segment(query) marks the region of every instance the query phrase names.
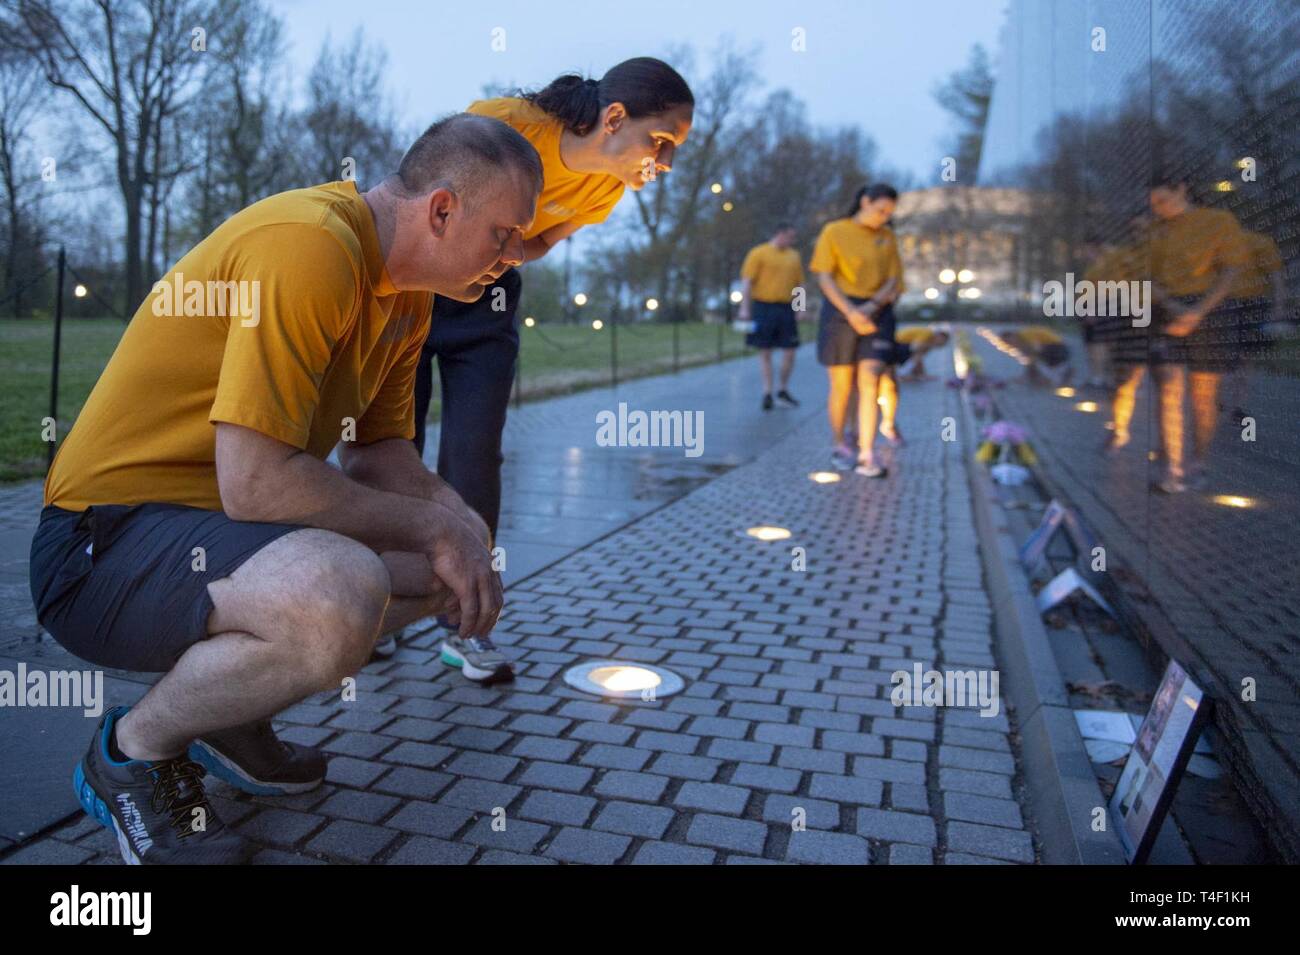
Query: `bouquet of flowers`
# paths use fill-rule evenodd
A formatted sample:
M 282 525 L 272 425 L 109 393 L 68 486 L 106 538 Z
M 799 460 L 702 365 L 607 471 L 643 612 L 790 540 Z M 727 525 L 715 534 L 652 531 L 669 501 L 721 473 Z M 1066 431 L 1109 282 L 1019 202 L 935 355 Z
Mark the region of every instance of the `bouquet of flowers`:
M 981 432 L 983 439 L 975 457 L 982 463 L 991 463 L 1032 466 L 1038 462 L 1037 456 L 1029 443 L 1027 430 L 1021 425 L 1005 420 L 1000 420 L 987 425 Z M 1007 483 L 1020 483 L 1020 481 L 1008 481 Z

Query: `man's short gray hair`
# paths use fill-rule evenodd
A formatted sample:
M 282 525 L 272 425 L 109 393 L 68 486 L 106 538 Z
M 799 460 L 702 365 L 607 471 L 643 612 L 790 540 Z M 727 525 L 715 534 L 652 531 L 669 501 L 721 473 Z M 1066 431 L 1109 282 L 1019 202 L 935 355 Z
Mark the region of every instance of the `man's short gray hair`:
M 491 186 L 503 167 L 511 169 L 540 190 L 543 177 L 541 160 L 535 148 L 520 133 L 504 122 L 488 117 L 458 112 L 433 123 L 410 147 L 401 161 L 397 174 L 404 192 L 411 196 L 424 195 L 438 188 L 450 188 L 466 202 L 474 203 L 486 187 Z

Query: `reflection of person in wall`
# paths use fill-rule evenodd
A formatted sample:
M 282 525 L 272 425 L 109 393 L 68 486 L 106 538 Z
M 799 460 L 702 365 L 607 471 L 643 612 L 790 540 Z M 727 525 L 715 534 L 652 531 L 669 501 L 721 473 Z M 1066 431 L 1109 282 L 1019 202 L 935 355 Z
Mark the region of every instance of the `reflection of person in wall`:
M 1225 308 L 1235 319 L 1240 350 L 1239 362 L 1226 384 L 1225 405 L 1231 408 L 1231 419 L 1238 425 L 1249 413 L 1245 410 L 1249 397 L 1249 380 L 1255 363 L 1268 358 L 1273 342 L 1267 331 L 1268 326 L 1285 322 L 1287 317 L 1288 295 L 1284 278 L 1283 263 L 1277 244 L 1265 233 L 1243 232 L 1248 254 L 1247 261 L 1231 290 L 1230 299 Z
M 1130 277 L 1127 273 L 1131 257 L 1126 246 L 1107 243 L 1101 236 L 1091 236 L 1083 248 L 1083 258 L 1086 264 L 1083 274 L 1084 281 L 1094 283 L 1128 281 Z M 1112 385 L 1110 349 L 1104 335 L 1105 325 L 1115 317 L 1089 315 L 1079 319 L 1087 362 L 1087 386 L 1106 389 Z
M 1115 388 L 1112 403 L 1112 432 L 1104 447 L 1107 455 L 1116 455 L 1131 442 L 1130 426 L 1136 402 L 1137 392 L 1145 376 L 1148 354 L 1146 329 L 1134 328 L 1131 316 L 1107 316 L 1094 324 L 1094 337 L 1100 340 L 1106 349 L 1110 376 Z M 1149 219 L 1146 215 L 1132 217 L 1129 224 L 1129 240 L 1104 261 L 1100 260 L 1089 269 L 1086 277 L 1100 281 L 1135 281 L 1149 275 L 1148 239 Z
M 1155 218 L 1150 233 L 1150 275 L 1155 303 L 1150 359 L 1159 388 L 1160 424 L 1167 474 L 1153 488 L 1168 495 L 1206 484 L 1208 455 L 1218 420 L 1218 391 L 1222 375 L 1234 367 L 1240 353 L 1239 338 L 1232 315 L 1221 307 L 1247 263 L 1249 255 L 1245 237 L 1235 217 L 1230 212 L 1194 205 L 1184 176 L 1168 175 L 1155 180 L 1148 199 Z M 1193 454 L 1191 464 L 1184 466 L 1184 395 L 1190 384 L 1193 413 Z
M 1071 379 L 1073 371 L 1070 351 L 1061 335 L 1047 326 L 1031 325 L 1006 330 L 999 335 L 1005 342 L 1021 351 L 1029 361 L 1026 366 L 1026 381 L 1031 384 L 1065 384 Z

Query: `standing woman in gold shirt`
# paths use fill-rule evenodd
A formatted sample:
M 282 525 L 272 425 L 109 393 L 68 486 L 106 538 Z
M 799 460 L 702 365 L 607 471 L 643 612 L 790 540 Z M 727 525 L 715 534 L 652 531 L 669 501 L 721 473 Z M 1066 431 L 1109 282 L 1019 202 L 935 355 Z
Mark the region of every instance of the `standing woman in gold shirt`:
M 856 473 L 873 478 L 885 477 L 886 471 L 875 459 L 874 445 L 879 419 L 878 401 L 881 378 L 895 355 L 893 301 L 904 291 L 901 262 L 894 234 L 887 224 L 898 202 L 894 187 L 881 183 L 859 189 L 845 217 L 831 221 L 820 231 L 810 265 L 824 296 L 819 326 L 818 359 L 827 368 L 829 379 L 828 411 L 832 433 L 832 464 L 845 471 L 857 461 Z M 844 441 L 845 423 L 855 379 L 859 395 L 859 449 L 849 448 Z
M 688 84 L 671 66 L 655 58 L 639 57 L 617 64 L 598 80 L 566 73 L 540 90 L 473 102 L 466 111 L 502 120 L 524 136 L 541 156 L 544 180 L 532 225 L 495 236 L 504 251 L 501 268 L 480 278 L 485 290 L 479 301 L 468 304 L 439 297 L 434 301 L 430 334 L 424 346 L 415 387 L 416 445 L 423 454 L 426 419 L 432 391 L 432 361 L 437 358 L 441 383 L 442 411 L 437 471 L 486 522 L 495 539 L 501 499 L 501 442 L 519 347 L 516 313 L 522 287 L 517 266 L 540 258 L 579 229 L 605 220 L 628 188 L 637 191 L 671 168 L 675 150 L 685 142 L 692 123 L 694 100 Z M 457 664 L 471 680 L 508 679 L 508 666 L 497 651 L 444 646 L 444 661 Z M 393 641 L 383 640 L 380 645 L 392 653 Z

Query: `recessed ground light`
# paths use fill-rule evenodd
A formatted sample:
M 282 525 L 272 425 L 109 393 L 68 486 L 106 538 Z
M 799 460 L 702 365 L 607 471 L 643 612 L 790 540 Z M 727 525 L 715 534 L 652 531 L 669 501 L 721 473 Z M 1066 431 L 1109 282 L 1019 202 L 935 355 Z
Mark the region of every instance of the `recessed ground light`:
M 1214 502 L 1221 505 L 1230 507 L 1247 509 L 1255 506 L 1256 502 L 1252 499 L 1248 497 L 1233 495 L 1226 495 L 1220 494 L 1213 497 Z
M 1076 402 L 1075 409 L 1081 412 L 1088 413 L 1094 413 L 1099 410 L 1096 402 L 1088 401 Z
M 823 484 L 835 483 L 841 481 L 841 476 L 838 472 L 822 471 L 817 471 L 809 474 L 809 479 L 816 483 Z
M 677 674 L 661 667 L 640 663 L 635 664 L 611 660 L 597 660 L 577 665 L 564 672 L 564 683 L 582 692 L 609 698 L 638 698 L 646 700 L 658 699 L 678 693 L 684 688 L 684 680 Z
M 1074 397 L 1076 393 L 1075 389 L 1068 386 L 1056 388 L 1055 394 L 1058 396 L 1067 398 Z
M 791 536 L 791 532 L 787 529 L 781 527 L 766 525 L 761 525 L 748 528 L 744 533 L 749 536 L 759 540 L 769 542 L 787 539 Z

